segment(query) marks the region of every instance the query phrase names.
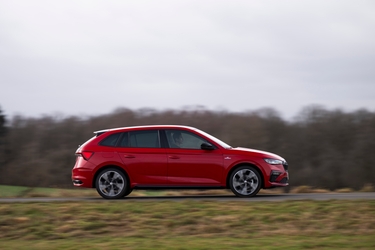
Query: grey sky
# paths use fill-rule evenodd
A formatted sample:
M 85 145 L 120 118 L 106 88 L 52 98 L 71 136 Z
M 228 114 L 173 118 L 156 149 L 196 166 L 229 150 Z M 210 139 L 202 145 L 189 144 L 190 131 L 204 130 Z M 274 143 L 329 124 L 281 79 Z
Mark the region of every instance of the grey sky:
M 375 1 L 316 0 L 308 1 L 217 1 L 140 1 L 65 1 L 14 1 L 0 0 L 0 105 L 7 115 L 22 114 L 28 116 L 36 116 L 58 112 L 68 115 L 85 114 L 89 115 L 109 113 L 120 106 L 134 109 L 145 107 L 160 109 L 179 109 L 185 106 L 200 105 L 212 110 L 223 109 L 230 111 L 254 110 L 265 107 L 275 108 L 286 118 L 293 116 L 306 105 L 319 104 L 329 108 L 342 108 L 348 111 L 365 108 L 375 112 Z

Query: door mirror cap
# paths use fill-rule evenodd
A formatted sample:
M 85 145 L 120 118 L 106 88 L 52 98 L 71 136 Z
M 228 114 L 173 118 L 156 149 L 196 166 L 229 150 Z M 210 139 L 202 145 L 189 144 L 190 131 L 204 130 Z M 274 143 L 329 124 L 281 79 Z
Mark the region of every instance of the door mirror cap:
M 214 150 L 215 148 L 212 144 L 205 142 L 201 144 L 201 149 L 206 150 Z

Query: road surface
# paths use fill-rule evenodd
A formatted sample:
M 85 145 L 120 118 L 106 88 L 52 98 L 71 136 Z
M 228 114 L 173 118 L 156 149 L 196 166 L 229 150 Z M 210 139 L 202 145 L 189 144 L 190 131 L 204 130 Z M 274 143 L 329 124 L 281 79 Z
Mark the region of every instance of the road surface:
M 358 192 L 354 193 L 334 193 L 312 194 L 276 194 L 260 195 L 250 198 L 239 198 L 233 195 L 221 195 L 199 196 L 156 196 L 140 197 L 132 196 L 117 200 L 106 200 L 100 197 L 83 197 L 79 198 L 75 197 L 69 198 L 70 197 L 54 198 L 45 197 L 37 198 L 0 198 L 0 203 L 7 203 L 44 202 L 65 202 L 72 201 L 79 202 L 77 201 L 88 202 L 123 202 L 146 201 L 182 201 L 186 200 L 211 201 L 236 201 L 243 202 L 278 201 L 276 202 L 291 200 L 356 200 L 360 199 L 369 200 L 375 200 L 375 192 L 369 192 L 363 193 Z

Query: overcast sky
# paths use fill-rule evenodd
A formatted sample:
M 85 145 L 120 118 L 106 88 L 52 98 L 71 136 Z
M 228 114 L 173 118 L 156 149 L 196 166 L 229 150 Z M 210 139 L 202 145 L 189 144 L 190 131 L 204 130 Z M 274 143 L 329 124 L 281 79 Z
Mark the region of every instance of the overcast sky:
M 189 106 L 202 106 L 212 110 L 245 111 L 268 107 L 276 108 L 284 118 L 294 117 L 302 107 L 313 104 L 322 105 L 329 109 L 341 108 L 349 112 L 363 107 L 375 112 L 375 1 L 343 0 L 282 1 L 278 0 L 246 1 L 183 1 L 169 0 L 100 1 L 0 0 L 0 106 L 7 116 L 18 114 L 29 116 L 59 113 L 67 115 L 93 115 L 109 113 L 120 106 L 135 109 L 146 107 L 158 109 L 179 109 Z

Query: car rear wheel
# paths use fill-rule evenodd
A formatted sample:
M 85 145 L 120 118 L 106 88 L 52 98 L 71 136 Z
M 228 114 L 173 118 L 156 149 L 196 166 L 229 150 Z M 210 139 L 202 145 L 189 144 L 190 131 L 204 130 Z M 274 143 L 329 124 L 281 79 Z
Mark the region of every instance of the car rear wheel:
M 128 186 L 127 179 L 123 172 L 117 169 L 113 168 L 109 168 L 100 172 L 96 180 L 96 187 L 97 191 L 103 198 L 108 199 L 117 199 L 122 197 L 130 193 L 129 190 Z
M 251 197 L 256 195 L 259 191 L 262 185 L 262 180 L 260 175 L 257 170 L 253 167 L 249 166 L 242 166 L 234 170 L 230 177 L 230 187 L 232 191 L 236 196 L 241 197 Z

